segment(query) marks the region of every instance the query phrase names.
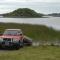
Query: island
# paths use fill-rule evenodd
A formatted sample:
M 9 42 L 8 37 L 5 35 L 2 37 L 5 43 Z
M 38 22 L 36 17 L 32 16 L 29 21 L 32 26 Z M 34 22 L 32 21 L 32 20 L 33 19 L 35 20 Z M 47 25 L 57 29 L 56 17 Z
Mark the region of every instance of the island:
M 51 13 L 53 14 L 48 14 L 48 16 L 59 17 L 60 17 L 60 13 Z
M 20 18 L 40 18 L 44 15 L 40 13 L 38 13 L 35 11 L 31 9 L 27 8 L 20 8 L 18 9 L 13 11 L 9 13 L 3 14 L 2 13 L 3 17 L 7 17 Z

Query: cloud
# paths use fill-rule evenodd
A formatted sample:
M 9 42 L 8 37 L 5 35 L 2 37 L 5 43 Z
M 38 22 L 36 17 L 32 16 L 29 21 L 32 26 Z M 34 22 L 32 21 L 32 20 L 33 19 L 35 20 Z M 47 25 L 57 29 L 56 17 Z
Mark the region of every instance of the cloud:
M 45 13 L 59 12 L 60 12 L 60 0 L 0 0 L 0 13 L 4 13 L 12 11 L 19 8 L 30 8 L 38 12 Z M 37 2 L 36 3 L 36 1 L 37 1 Z M 52 4 L 52 2 L 53 2 L 53 3 Z M 57 3 L 56 4 L 56 2 L 57 2 Z
M 5 2 L 60 2 L 60 0 L 0 0 L 1 3 L 2 1 Z
M 12 1 L 19 2 L 60 2 L 60 0 L 5 0 L 7 1 L 11 1 L 12 3 Z

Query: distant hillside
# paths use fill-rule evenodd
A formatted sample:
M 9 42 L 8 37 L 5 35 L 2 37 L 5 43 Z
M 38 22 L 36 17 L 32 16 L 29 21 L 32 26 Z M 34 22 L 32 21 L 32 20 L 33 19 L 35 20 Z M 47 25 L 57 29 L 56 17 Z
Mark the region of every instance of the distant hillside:
M 31 9 L 27 8 L 20 8 L 14 11 L 9 13 L 3 14 L 4 17 L 18 17 L 21 18 L 19 17 L 23 18 L 36 17 L 42 17 L 44 15 L 39 13 L 38 13 Z
M 53 14 L 48 14 L 49 16 L 60 17 L 60 13 L 51 13 Z

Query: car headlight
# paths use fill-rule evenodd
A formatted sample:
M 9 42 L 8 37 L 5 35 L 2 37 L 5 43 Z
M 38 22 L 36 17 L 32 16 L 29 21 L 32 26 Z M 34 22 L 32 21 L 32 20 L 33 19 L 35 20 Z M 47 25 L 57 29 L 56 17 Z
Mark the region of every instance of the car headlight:
M 3 38 L 0 38 L 0 42 L 4 41 L 3 40 Z
M 18 39 L 13 38 L 13 42 L 18 42 Z

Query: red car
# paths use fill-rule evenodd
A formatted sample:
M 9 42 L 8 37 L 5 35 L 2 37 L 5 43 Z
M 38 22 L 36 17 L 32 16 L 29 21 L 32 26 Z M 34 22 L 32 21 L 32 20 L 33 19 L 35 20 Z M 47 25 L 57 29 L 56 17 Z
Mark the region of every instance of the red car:
M 0 37 L 0 46 L 5 47 L 10 47 L 14 48 L 19 49 L 19 48 L 24 46 L 24 44 L 29 45 L 33 44 L 32 43 L 32 40 L 29 39 L 24 36 L 21 30 L 22 29 L 6 29 L 3 35 L 1 36 Z

